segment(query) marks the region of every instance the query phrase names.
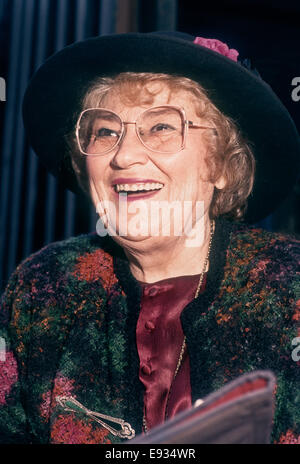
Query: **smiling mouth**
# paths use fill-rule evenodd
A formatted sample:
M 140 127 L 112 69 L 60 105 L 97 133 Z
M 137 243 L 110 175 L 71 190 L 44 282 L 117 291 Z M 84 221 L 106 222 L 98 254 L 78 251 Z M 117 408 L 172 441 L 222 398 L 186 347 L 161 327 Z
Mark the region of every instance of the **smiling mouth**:
M 118 184 L 114 185 L 114 189 L 116 193 L 121 193 L 119 194 L 125 193 L 129 195 L 134 194 L 146 193 L 156 191 L 158 191 L 162 189 L 164 185 L 160 183 L 135 183 L 137 184 L 131 183 L 133 184 Z

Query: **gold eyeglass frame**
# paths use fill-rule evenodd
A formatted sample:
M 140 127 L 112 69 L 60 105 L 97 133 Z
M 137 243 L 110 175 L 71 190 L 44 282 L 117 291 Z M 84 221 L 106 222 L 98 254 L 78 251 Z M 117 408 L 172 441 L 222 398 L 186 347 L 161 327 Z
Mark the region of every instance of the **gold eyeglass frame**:
M 153 152 L 163 154 L 174 154 L 178 153 L 184 149 L 185 147 L 188 129 L 210 129 L 216 131 L 216 128 L 214 127 L 199 125 L 194 124 L 192 121 L 186 119 L 185 111 L 182 107 L 171 105 L 164 105 L 154 106 L 147 109 L 139 114 L 135 121 L 123 121 L 118 114 L 113 111 L 106 108 L 99 107 L 97 108 L 88 108 L 82 111 L 79 116 L 76 125 L 75 133 L 78 147 L 81 153 L 86 156 L 101 156 L 106 154 L 114 150 L 120 144 L 123 139 L 126 132 L 125 125 L 130 124 L 134 124 L 137 137 L 144 147 Z M 168 108 L 177 110 L 179 112 L 182 119 L 183 126 L 182 143 L 180 149 L 175 152 L 174 151 L 168 152 L 156 150 L 146 145 L 143 140 L 142 140 L 138 131 L 137 123 L 140 117 L 145 113 L 154 109 L 158 109 L 161 108 Z M 80 123 L 83 115 L 90 110 L 102 110 L 110 112 L 118 118 L 121 124 L 121 133 L 115 144 L 107 150 L 101 153 L 87 153 L 82 150 L 79 137 Z

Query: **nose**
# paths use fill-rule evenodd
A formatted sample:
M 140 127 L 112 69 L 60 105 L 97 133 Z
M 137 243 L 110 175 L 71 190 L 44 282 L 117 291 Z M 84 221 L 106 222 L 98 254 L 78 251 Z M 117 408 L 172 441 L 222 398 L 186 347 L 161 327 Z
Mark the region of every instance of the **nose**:
M 135 124 L 126 124 L 124 133 L 122 139 L 117 147 L 117 150 L 112 159 L 111 162 L 114 166 L 121 169 L 125 169 L 135 164 L 146 164 L 148 161 L 148 152 L 146 147 L 142 144 L 137 135 L 135 128 Z

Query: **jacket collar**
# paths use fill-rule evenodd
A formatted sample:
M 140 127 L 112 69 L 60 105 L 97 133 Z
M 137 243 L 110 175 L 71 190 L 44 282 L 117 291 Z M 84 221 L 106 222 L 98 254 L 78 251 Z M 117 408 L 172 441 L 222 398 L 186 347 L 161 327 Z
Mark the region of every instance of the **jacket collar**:
M 200 298 L 203 304 L 209 305 L 213 299 L 219 288 L 224 274 L 224 270 L 226 259 L 226 252 L 230 238 L 230 234 L 235 226 L 231 223 L 221 219 L 217 219 L 214 236 L 212 241 L 210 257 L 210 265 L 207 277 L 206 291 L 204 295 Z M 134 301 L 136 310 L 138 310 L 137 305 L 137 298 L 141 296 L 140 286 L 138 282 L 131 273 L 128 259 L 120 246 L 116 245 L 114 252 L 114 270 L 117 277 L 127 296 Z

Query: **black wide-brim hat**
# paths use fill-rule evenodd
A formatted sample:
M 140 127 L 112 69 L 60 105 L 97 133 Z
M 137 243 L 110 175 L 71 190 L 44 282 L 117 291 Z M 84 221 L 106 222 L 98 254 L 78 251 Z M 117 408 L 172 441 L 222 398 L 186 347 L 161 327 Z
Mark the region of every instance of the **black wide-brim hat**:
M 76 121 L 81 110 L 81 102 L 84 95 L 97 77 L 115 75 L 121 72 L 143 72 L 164 73 L 191 78 L 202 85 L 207 91 L 209 97 L 219 110 L 234 120 L 244 137 L 250 144 L 256 160 L 256 175 L 253 193 L 249 198 L 246 221 L 250 223 L 258 221 L 271 213 L 286 196 L 295 182 L 299 172 L 300 150 L 299 134 L 288 112 L 269 86 L 259 77 L 239 63 L 208 48 L 193 43 L 194 37 L 187 34 L 175 33 L 159 33 L 133 33 L 96 37 L 68 46 L 48 59 L 34 75 L 26 91 L 23 104 L 24 123 L 31 145 L 49 171 L 61 180 L 65 186 L 74 192 L 80 192 L 80 188 L 72 168 L 67 148 L 66 135 L 75 130 Z

